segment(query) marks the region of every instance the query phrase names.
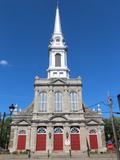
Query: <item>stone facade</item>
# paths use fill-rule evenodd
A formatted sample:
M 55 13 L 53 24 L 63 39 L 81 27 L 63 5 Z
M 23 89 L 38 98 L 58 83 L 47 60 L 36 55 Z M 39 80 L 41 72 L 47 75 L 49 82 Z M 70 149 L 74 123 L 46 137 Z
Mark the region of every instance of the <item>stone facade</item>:
M 80 130 L 80 151 L 82 152 L 87 151 L 87 147 L 86 140 L 87 139 L 89 144 L 90 144 L 89 139 L 89 135 L 91 130 L 95 130 L 95 134 L 97 135 L 98 148 L 99 152 L 104 146 L 105 148 L 105 141 L 103 141 L 104 129 L 104 127 L 101 113 L 92 111 L 85 107 L 84 106 L 82 102 L 82 83 L 80 78 L 74 79 L 49 79 L 41 79 L 38 77 L 36 77 L 35 82 L 35 95 L 33 103 L 25 110 L 21 112 L 16 113 L 13 117 L 13 122 L 11 128 L 11 139 L 9 148 L 11 152 L 18 150 L 17 148 L 18 142 L 18 135 L 19 131 L 24 130 L 25 130 L 26 136 L 26 144 L 25 149 L 29 149 L 33 152 L 39 152 L 41 151 L 36 151 L 36 143 L 37 129 L 44 126 L 46 129 L 46 149 L 40 152 L 52 152 L 54 151 L 54 128 L 57 127 L 62 127 L 63 129 L 63 152 L 69 152 L 68 148 L 64 143 L 66 139 L 70 139 L 68 140 L 71 141 L 70 138 L 71 133 L 70 131 L 71 127 L 78 127 Z M 55 112 L 54 95 L 56 91 L 60 91 L 61 92 L 63 96 L 62 103 L 62 112 Z M 46 92 L 47 94 L 47 108 L 46 112 L 39 112 L 40 94 L 42 92 Z M 75 112 L 71 111 L 70 97 L 70 93 L 73 92 L 73 91 L 77 93 L 77 104 L 78 108 Z

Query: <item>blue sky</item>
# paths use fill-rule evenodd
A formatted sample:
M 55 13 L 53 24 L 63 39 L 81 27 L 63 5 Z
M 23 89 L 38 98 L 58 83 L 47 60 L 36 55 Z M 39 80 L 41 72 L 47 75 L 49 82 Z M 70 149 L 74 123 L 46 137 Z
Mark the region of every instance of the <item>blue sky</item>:
M 80 76 L 82 77 L 83 85 L 83 100 L 86 105 L 90 106 L 100 101 L 107 101 L 107 92 L 110 91 L 114 104 L 113 103 L 114 110 L 118 110 L 118 106 L 116 96 L 120 91 L 120 25 L 120 1 L 106 0 L 58 0 L 60 1 L 59 5 L 62 24 L 62 28 L 66 42 L 69 48 L 68 57 L 68 65 L 71 71 L 70 74 L 72 78 Z M 4 111 L 8 112 L 8 106 L 13 103 L 19 105 L 23 109 L 31 103 L 34 97 L 34 77 L 37 75 L 41 77 L 47 77 L 46 69 L 48 68 L 48 44 L 53 30 L 56 6 L 56 0 L 0 0 L 0 112 Z M 101 105 L 103 112 L 108 112 L 108 107 L 103 105 Z M 106 117 L 108 113 L 103 113 Z

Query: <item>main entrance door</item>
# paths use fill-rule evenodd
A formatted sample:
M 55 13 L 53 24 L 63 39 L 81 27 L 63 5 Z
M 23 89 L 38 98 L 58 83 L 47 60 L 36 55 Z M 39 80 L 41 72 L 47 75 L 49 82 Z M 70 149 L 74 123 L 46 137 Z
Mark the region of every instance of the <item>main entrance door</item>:
M 25 130 L 20 130 L 18 136 L 17 150 L 25 150 L 26 148 L 26 134 Z
M 92 149 L 98 149 L 98 143 L 96 131 L 97 130 L 93 129 L 89 131 L 89 135 L 90 147 Z
M 89 135 L 90 144 L 90 148 L 93 149 L 98 149 L 98 148 L 97 135 Z
M 46 150 L 46 128 L 44 127 L 39 127 L 37 131 L 37 135 L 36 146 L 36 151 L 42 151 Z
M 55 127 L 54 130 L 54 150 L 57 151 L 63 150 L 63 128 L 61 127 Z
M 71 150 L 80 150 L 80 131 L 78 127 L 71 127 Z

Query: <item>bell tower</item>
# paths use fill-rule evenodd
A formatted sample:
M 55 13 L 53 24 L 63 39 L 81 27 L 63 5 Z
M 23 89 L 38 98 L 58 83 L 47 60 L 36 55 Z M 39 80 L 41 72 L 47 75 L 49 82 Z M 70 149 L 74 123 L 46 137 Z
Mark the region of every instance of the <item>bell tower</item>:
M 56 12 L 54 28 L 54 31 L 48 47 L 49 51 L 48 49 L 49 55 L 49 67 L 47 71 L 48 73 L 48 79 L 53 78 L 64 78 L 69 79 L 69 70 L 67 66 L 67 46 L 64 39 L 61 27 L 60 15 L 58 6 L 57 5 Z

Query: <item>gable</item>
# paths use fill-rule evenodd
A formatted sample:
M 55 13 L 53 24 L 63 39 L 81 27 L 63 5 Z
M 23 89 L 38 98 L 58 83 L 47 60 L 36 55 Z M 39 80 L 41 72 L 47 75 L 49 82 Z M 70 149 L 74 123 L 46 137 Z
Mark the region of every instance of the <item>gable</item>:
M 66 81 L 65 81 L 62 79 L 56 79 L 52 81 L 48 84 L 55 85 L 66 85 L 67 84 Z
M 16 125 L 21 126 L 29 126 L 31 124 L 29 122 L 25 120 L 20 120 L 22 121 L 18 121 L 16 124 Z
M 94 120 L 91 120 L 87 121 L 87 124 L 90 125 L 98 125 L 100 123 L 98 121 Z

